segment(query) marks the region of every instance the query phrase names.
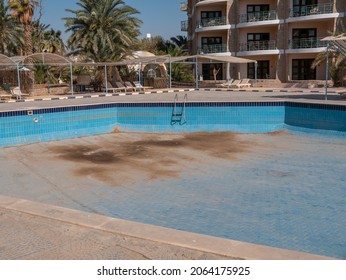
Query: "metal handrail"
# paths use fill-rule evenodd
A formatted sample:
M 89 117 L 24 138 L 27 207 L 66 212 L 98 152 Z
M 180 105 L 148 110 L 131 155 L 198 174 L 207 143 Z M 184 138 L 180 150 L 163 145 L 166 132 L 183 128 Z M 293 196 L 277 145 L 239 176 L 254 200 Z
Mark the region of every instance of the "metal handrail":
M 317 48 L 326 47 L 328 43 L 327 41 L 320 41 L 325 37 L 316 37 L 314 38 L 295 39 L 293 39 L 289 40 L 289 44 L 288 45 L 289 49 L 296 49 L 313 48 Z
M 275 20 L 277 19 L 277 13 L 276 9 L 271 11 L 253 12 L 239 15 L 238 19 L 239 23 L 254 22 L 262 21 Z
M 196 23 L 197 28 L 211 27 L 215 26 L 219 26 L 226 25 L 226 18 L 224 15 L 223 17 L 219 17 L 204 19 L 201 20 Z
M 185 124 L 186 122 L 186 116 L 185 109 L 186 111 L 187 94 L 184 95 L 183 103 L 180 111 L 177 110 L 178 96 L 178 94 L 176 94 L 174 100 L 173 110 L 171 118 L 171 125 L 178 123 L 181 125 Z
M 277 49 L 276 45 L 276 41 L 272 40 L 268 41 L 268 40 L 264 41 L 252 41 L 243 43 L 239 43 L 239 51 L 250 51 L 267 50 L 273 50 Z
M 188 21 L 184 20 L 186 21 L 181 21 L 181 31 L 188 31 Z
M 225 44 L 216 44 L 212 45 L 206 45 L 199 48 L 198 49 L 198 54 L 218 53 L 227 52 L 227 45 Z
M 332 3 L 323 3 L 319 4 L 302 6 L 296 6 L 292 8 L 289 9 L 289 17 L 297 17 L 315 15 L 320 14 L 324 14 L 333 13 L 334 9 L 334 4 Z

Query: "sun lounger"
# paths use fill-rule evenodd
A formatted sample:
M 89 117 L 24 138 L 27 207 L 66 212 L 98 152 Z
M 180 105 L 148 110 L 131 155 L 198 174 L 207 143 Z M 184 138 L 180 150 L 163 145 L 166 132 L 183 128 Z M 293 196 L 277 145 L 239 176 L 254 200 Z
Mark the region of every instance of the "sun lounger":
M 21 92 L 22 91 L 18 88 L 20 87 L 16 87 L 14 88 L 10 88 L 10 90 L 11 96 L 17 99 L 21 99 L 22 97 L 29 96 L 29 94 Z
M 0 93 L 0 100 L 2 100 L 8 98 L 10 99 L 12 96 L 11 94 L 5 93 Z
M 117 88 L 122 91 L 122 89 L 125 93 L 126 92 L 129 90 L 132 90 L 130 89 L 129 88 L 125 86 L 126 85 L 121 82 L 115 82 L 115 84 L 116 88 Z
M 238 87 L 239 83 L 240 85 L 241 80 L 235 80 L 231 83 L 230 87 L 234 88 L 232 87 Z
M 126 88 L 130 90 L 135 91 L 140 90 L 134 86 L 131 82 L 127 81 L 125 81 L 124 84 Z
M 141 90 L 152 89 L 152 87 L 149 87 L 141 85 L 138 81 L 137 82 L 133 82 L 133 84 L 137 89 Z
M 219 87 L 226 88 L 228 88 L 232 85 L 233 79 L 228 80 L 226 83 L 224 83 L 220 84 Z
M 241 88 L 242 87 L 249 87 L 251 86 L 250 79 L 243 79 L 241 80 L 236 80 L 232 83 L 231 87 Z
M 109 82 L 107 82 L 107 87 L 105 83 L 103 83 L 102 87 L 102 91 L 108 92 L 112 92 L 115 93 L 121 91 L 126 91 L 126 88 L 124 87 L 115 87 Z
M 242 87 L 251 87 L 250 79 L 242 79 L 240 84 L 237 86 Z

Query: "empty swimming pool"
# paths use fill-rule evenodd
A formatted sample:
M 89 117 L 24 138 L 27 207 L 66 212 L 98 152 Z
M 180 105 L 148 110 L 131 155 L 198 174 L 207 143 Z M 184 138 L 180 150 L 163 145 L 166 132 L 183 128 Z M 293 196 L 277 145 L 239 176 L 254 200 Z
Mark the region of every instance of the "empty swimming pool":
M 345 155 L 345 139 L 343 126 L 345 122 L 345 110 L 339 106 L 333 107 L 280 102 L 246 103 L 222 103 L 186 104 L 186 122 L 172 122 L 173 104 L 124 104 L 79 108 L 60 108 L 19 112 L 1 113 L 2 146 L 92 134 L 101 134 L 77 139 L 69 139 L 1 149 L 1 166 L 7 166 L 0 171 L 3 182 L 0 193 L 137 221 L 239 240 L 342 258 L 346 256 L 344 237 L 346 233 L 344 204 L 346 194 Z M 320 134 L 309 134 L 317 129 Z M 4 119 L 11 120 L 11 124 L 5 123 Z M 240 134 L 223 131 L 244 132 Z

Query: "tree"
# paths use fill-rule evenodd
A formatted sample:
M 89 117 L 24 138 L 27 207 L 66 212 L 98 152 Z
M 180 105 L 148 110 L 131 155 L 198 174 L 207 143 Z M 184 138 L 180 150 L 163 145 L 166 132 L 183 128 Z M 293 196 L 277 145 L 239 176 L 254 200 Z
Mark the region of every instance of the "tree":
M 329 75 L 332 81 L 334 86 L 342 86 L 343 79 L 342 74 L 343 73 L 346 62 L 346 56 L 343 55 L 338 48 L 337 48 L 333 46 L 329 49 L 328 53 L 329 69 Z M 346 36 L 346 30 L 342 22 L 343 21 L 338 21 L 336 25 L 337 25 L 336 31 L 334 32 L 329 32 L 330 35 L 333 36 L 343 35 Z M 320 64 L 326 61 L 326 52 L 324 51 L 320 53 L 319 53 L 313 63 L 311 67 L 311 68 L 315 68 L 316 67 Z
M 140 33 L 139 29 L 141 21 L 133 16 L 139 13 L 137 10 L 127 5 L 121 0 L 81 0 L 76 4 L 81 8 L 78 10 L 73 10 L 69 9 L 65 10 L 75 15 L 72 17 L 64 18 L 67 31 L 72 33 L 67 42 L 68 46 L 72 51 L 71 53 L 77 55 L 86 57 L 96 62 L 104 62 L 117 61 L 131 51 Z M 114 66 L 114 75 L 116 80 L 121 80 L 118 69 Z M 98 76 L 102 80 L 103 71 L 100 70 Z
M 185 36 L 179 35 L 175 37 L 171 37 L 170 39 L 176 46 L 181 48 L 184 51 L 186 51 L 188 47 L 187 37 Z
M 54 29 L 50 29 L 49 31 L 44 32 L 43 37 L 43 39 L 40 45 L 40 51 L 44 52 L 55 53 L 62 55 L 64 54 L 65 50 L 65 45 L 63 40 L 61 37 L 61 31 L 55 31 Z
M 139 29 L 141 21 L 132 15 L 139 13 L 136 9 L 124 4 L 123 0 L 81 0 L 76 4 L 81 8 L 78 10 L 65 10 L 75 15 L 74 17 L 64 18 L 67 31 L 72 33 L 67 42 L 68 46 L 72 49 L 73 53 L 88 56 L 96 62 L 107 61 L 113 61 L 118 59 L 129 50 L 136 41 L 136 37 L 140 34 Z
M 20 48 L 23 44 L 22 28 L 12 16 L 8 12 L 8 7 L 4 5 L 4 0 L 0 0 L 0 52 L 3 54 L 10 55 L 17 54 Z
M 192 72 L 191 65 L 187 64 L 178 63 L 174 63 L 172 66 L 171 73 L 172 80 L 178 82 L 189 82 L 194 81 L 193 70 Z M 168 54 L 172 56 L 173 57 L 182 56 L 186 55 L 186 52 L 181 49 L 181 47 L 176 47 L 174 48 L 170 48 L 168 52 Z
M 35 10 L 35 7 L 38 6 L 38 2 L 33 0 L 9 0 L 8 2 L 8 6 L 10 9 L 12 16 L 14 16 L 20 24 L 22 24 L 24 31 L 24 43 L 25 41 L 24 50 L 24 54 L 26 55 L 30 55 L 33 53 L 33 49 L 31 29 L 31 25 Z

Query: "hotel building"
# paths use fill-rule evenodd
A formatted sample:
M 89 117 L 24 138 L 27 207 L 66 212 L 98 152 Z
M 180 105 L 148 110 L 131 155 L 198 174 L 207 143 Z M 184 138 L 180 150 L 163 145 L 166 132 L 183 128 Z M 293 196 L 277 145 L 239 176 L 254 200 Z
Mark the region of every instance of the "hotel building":
M 346 24 L 346 0 L 189 0 L 181 3 L 180 9 L 187 13 L 188 20 L 181 23 L 181 30 L 188 32 L 189 54 L 229 55 L 256 60 L 258 64 L 257 71 L 257 78 L 263 81 L 268 80 L 275 80 L 285 83 L 293 81 L 310 80 L 324 80 L 326 75 L 325 64 L 322 63 L 312 70 L 311 65 L 318 54 L 325 51 L 327 43 L 320 40 L 334 32 L 340 32 Z M 221 69 L 218 73 L 218 79 L 223 80 L 229 78 L 255 78 L 255 70 L 254 63 L 244 64 L 216 64 L 206 63 L 199 66 L 199 71 L 205 81 L 213 79 L 213 68 Z

